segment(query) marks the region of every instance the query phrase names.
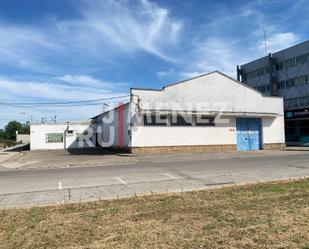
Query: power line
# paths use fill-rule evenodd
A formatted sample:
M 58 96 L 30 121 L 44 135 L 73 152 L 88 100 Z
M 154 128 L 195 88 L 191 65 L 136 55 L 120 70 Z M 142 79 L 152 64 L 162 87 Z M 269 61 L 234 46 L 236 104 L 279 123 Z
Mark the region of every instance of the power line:
M 84 100 L 76 101 L 55 102 L 0 102 L 0 105 L 6 106 L 17 107 L 67 107 L 82 106 L 101 105 L 103 104 L 99 102 L 108 100 L 119 99 L 128 97 L 131 95 L 124 95 L 120 96 L 117 96 L 105 98 L 95 99 Z
M 92 99 L 88 100 L 73 101 L 57 102 L 0 102 L 1 103 L 15 104 L 26 105 L 43 105 L 47 104 L 48 105 L 65 104 L 83 103 L 90 102 L 94 102 L 108 100 L 122 98 L 130 96 L 128 95 L 124 95 L 120 96 L 115 96 L 107 98 Z

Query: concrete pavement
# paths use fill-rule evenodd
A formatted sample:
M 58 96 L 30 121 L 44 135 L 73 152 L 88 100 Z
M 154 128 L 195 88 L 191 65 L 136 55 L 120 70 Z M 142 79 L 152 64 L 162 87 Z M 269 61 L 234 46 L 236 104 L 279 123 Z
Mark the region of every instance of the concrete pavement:
M 116 198 L 154 193 L 188 191 L 198 189 L 206 189 L 223 185 L 240 184 L 292 178 L 299 178 L 309 176 L 309 151 L 297 151 L 279 152 L 235 153 L 184 155 L 172 155 L 143 157 L 141 161 L 130 161 L 120 164 L 99 166 L 101 165 L 49 169 L 45 168 L 22 170 L 1 169 L 0 174 L 0 207 L 25 206 L 73 201 Z

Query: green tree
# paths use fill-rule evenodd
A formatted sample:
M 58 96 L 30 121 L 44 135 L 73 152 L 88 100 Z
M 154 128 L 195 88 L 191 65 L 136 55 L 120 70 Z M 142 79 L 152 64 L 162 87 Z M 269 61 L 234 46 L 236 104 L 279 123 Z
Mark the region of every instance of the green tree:
M 2 129 L 0 129 L 0 139 L 6 139 L 6 134 L 4 130 Z
M 28 122 L 23 124 L 22 125 L 22 129 L 19 131 L 18 132 L 22 134 L 30 134 L 30 123 Z
M 21 132 L 24 130 L 23 124 L 17 121 L 10 121 L 5 127 L 5 129 L 6 139 L 15 140 L 16 138 L 16 131 Z

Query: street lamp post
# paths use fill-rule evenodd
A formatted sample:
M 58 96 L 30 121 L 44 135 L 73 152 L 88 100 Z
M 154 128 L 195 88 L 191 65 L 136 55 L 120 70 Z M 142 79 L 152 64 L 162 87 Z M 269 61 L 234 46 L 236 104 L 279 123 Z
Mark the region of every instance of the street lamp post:
M 103 103 L 103 112 L 107 111 L 106 110 L 106 107 L 109 107 L 110 105 L 106 103 Z
M 25 112 L 21 112 L 21 114 L 22 114 L 29 117 L 30 119 L 30 124 L 34 123 L 33 122 L 33 116 Z

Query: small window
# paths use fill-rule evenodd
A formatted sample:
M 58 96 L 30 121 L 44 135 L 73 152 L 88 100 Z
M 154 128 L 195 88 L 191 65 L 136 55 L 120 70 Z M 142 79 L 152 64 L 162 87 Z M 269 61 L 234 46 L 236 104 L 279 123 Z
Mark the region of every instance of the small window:
M 285 87 L 285 80 L 281 81 L 278 83 L 278 89 L 284 89 Z
M 180 115 L 176 115 L 178 116 L 173 116 L 172 119 L 171 125 L 174 126 L 191 126 L 192 124 L 192 116 L 186 115 L 182 116 Z
M 302 56 L 298 56 L 297 58 L 296 56 L 296 63 L 297 65 L 302 64 Z
M 294 79 L 289 79 L 288 81 L 287 79 L 286 85 L 287 87 L 291 87 L 294 86 Z
M 276 69 L 277 71 L 282 70 L 283 70 L 284 66 L 284 62 L 278 62 L 280 63 L 276 64 Z
M 72 130 L 67 130 L 67 134 L 73 134 L 75 132 Z
M 295 82 L 294 80 L 295 85 L 302 85 L 307 84 L 308 80 L 307 74 L 306 76 L 302 76 L 295 78 Z
M 63 133 L 47 133 L 46 136 L 46 143 L 62 143 L 63 141 Z
M 167 116 L 165 115 L 144 115 L 144 126 L 166 126 L 167 124 Z
M 215 126 L 214 117 L 211 117 L 203 115 L 199 115 L 197 116 L 196 117 L 196 126 Z
M 308 55 L 303 55 L 302 58 L 302 63 L 304 64 L 308 62 Z
M 295 99 L 296 98 L 292 99 L 288 99 L 284 101 L 285 103 L 285 107 L 288 108 L 295 108 L 299 107 L 299 99 Z

